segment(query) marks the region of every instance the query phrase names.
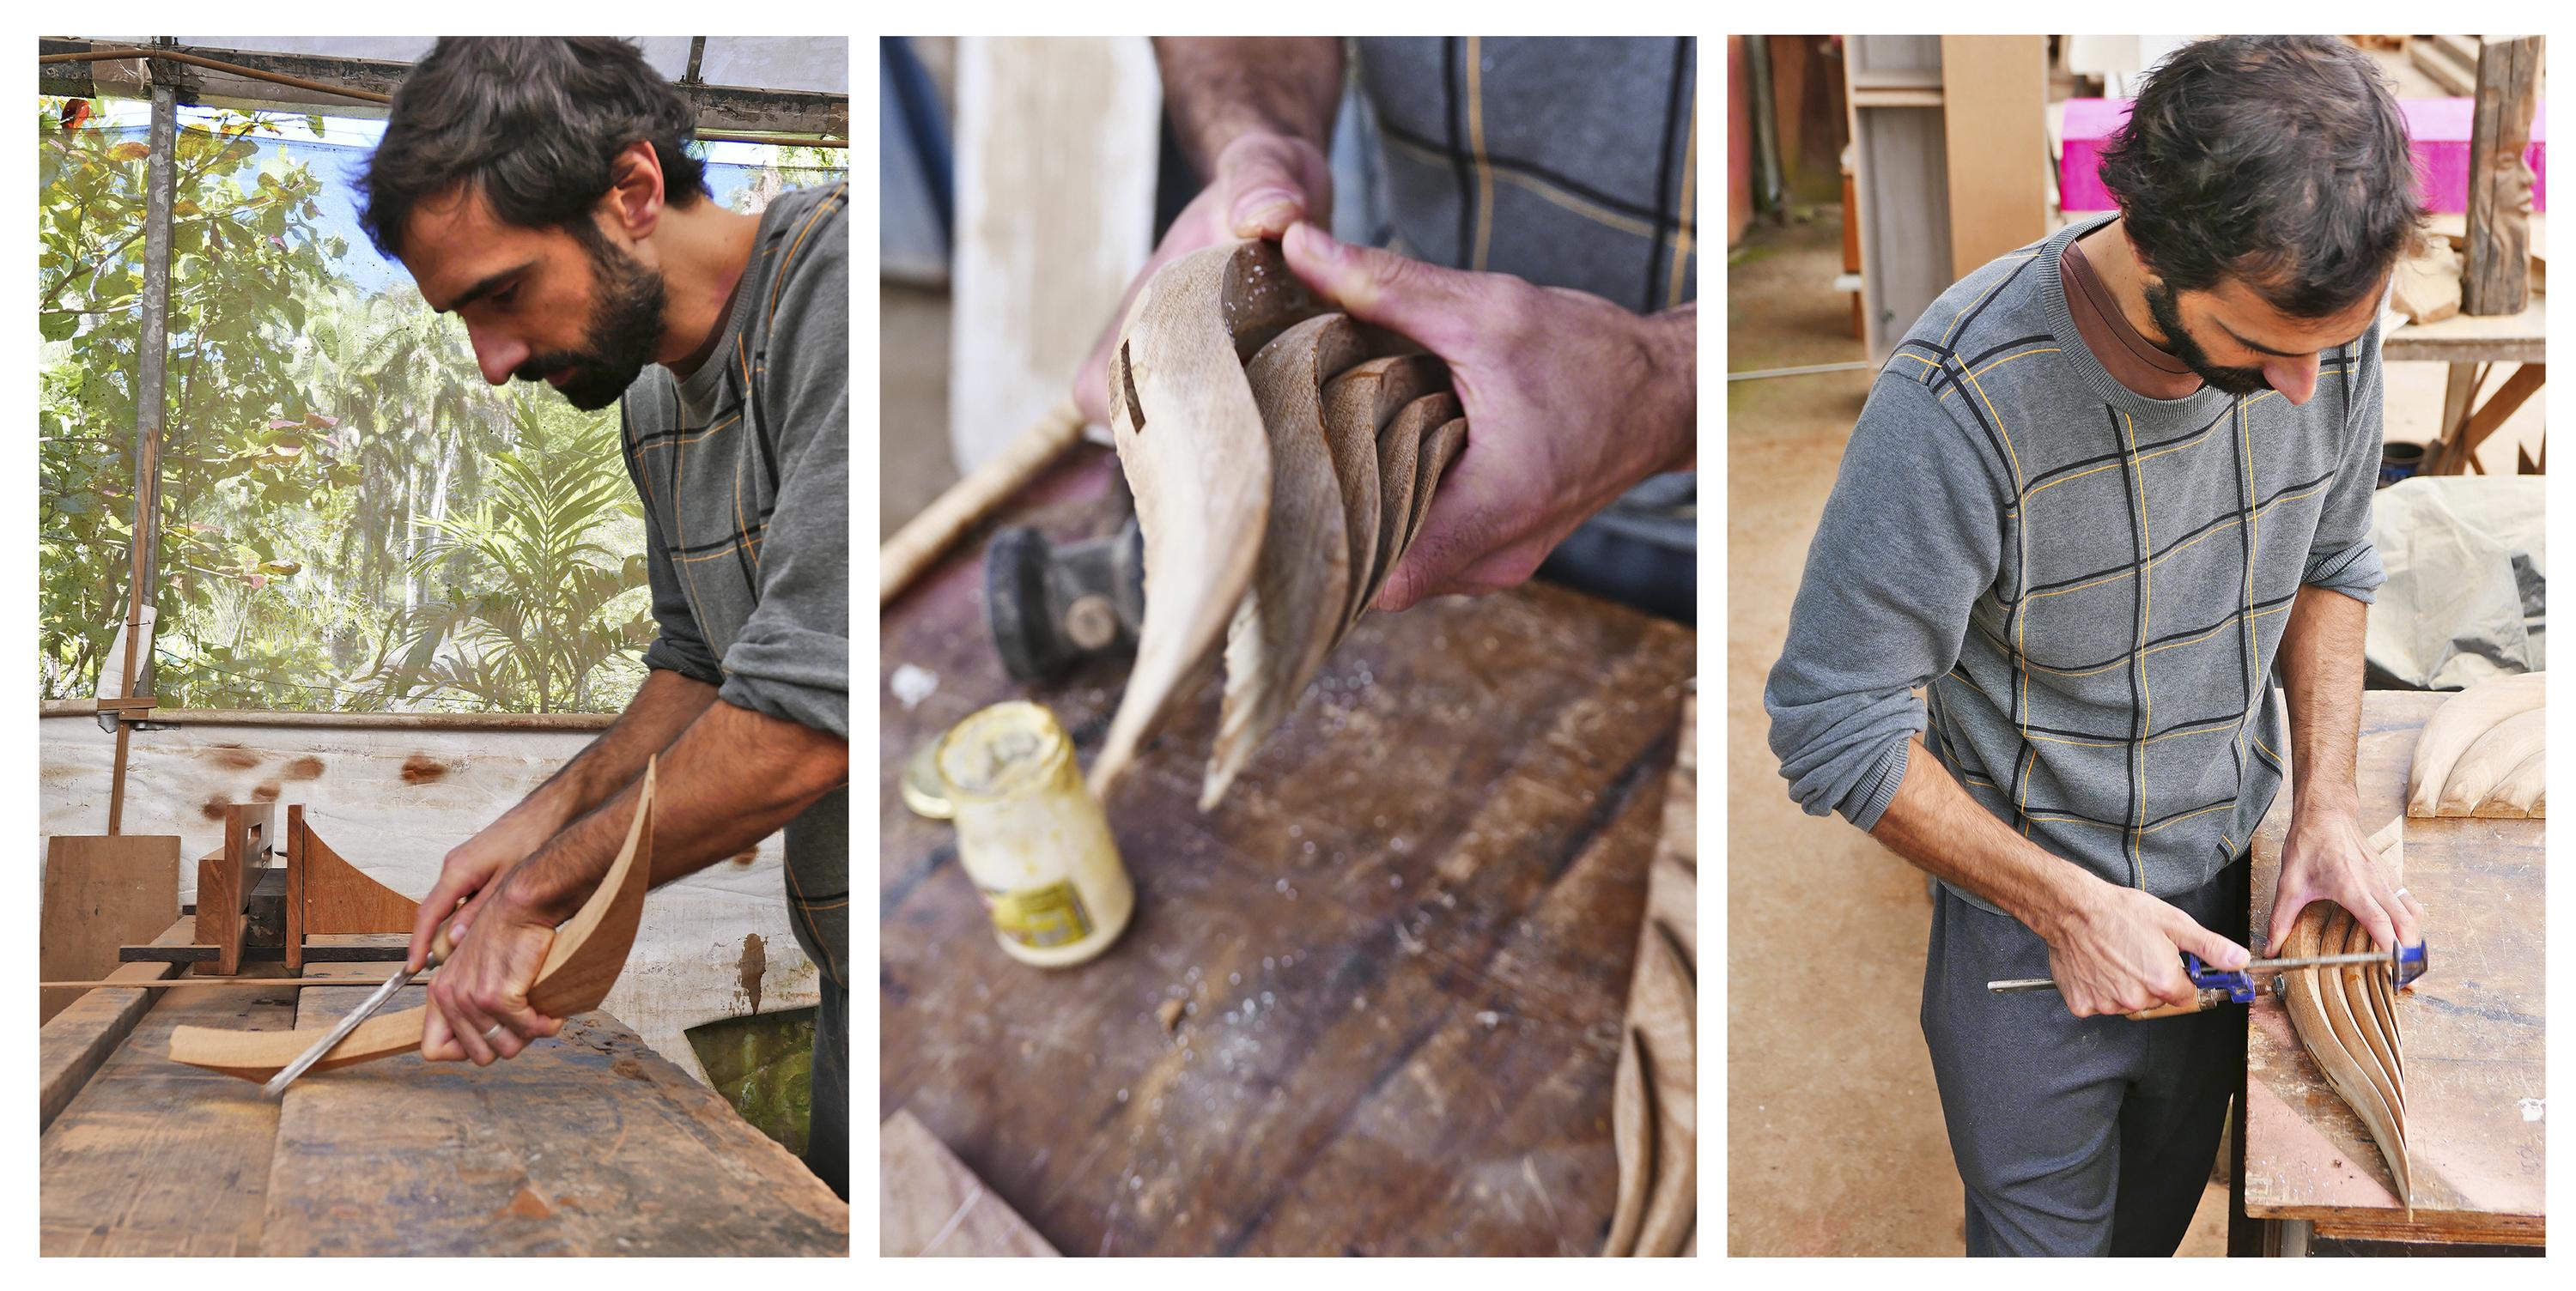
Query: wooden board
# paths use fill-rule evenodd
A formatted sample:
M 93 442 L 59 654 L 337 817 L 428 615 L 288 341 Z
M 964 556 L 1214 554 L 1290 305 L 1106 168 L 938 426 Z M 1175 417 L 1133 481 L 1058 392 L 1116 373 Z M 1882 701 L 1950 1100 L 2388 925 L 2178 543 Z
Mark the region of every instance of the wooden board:
M 2407 325 L 2387 333 L 2383 353 L 2384 361 L 2545 363 L 2545 294 L 2535 288 L 2529 307 L 2516 314 L 2493 316 L 2458 315 L 2437 322 Z
M 1122 294 L 1147 261 L 1152 238 L 1160 98 L 1154 55 L 1142 39 L 967 37 L 956 42 L 955 212 L 947 428 L 954 461 L 961 471 L 972 471 L 1068 396 L 1071 374 L 1118 312 Z M 937 436 L 940 426 L 888 425 L 887 436 Z
M 315 835 L 305 819 L 302 804 L 288 807 L 287 842 L 287 918 L 285 953 L 289 969 L 302 968 L 307 937 L 411 932 L 418 904 L 376 881 L 340 856 Z
M 1087 758 L 1102 738 L 1124 668 L 1105 660 L 1044 688 L 1008 682 L 982 628 L 980 546 L 965 546 L 928 574 L 881 619 L 880 1118 L 906 1109 L 1057 1248 L 1068 1253 L 1585 1254 L 1599 1247 L 1616 1188 L 1609 1114 L 1621 1015 L 1694 638 L 1687 630 L 1544 585 L 1364 619 L 1213 814 L 1196 811 L 1199 766 L 1218 708 L 1213 678 L 1188 695 L 1165 739 L 1148 746 L 1106 807 L 1141 903 L 1124 940 L 1089 966 L 1040 973 L 1002 955 L 945 827 L 901 806 L 900 769 L 920 744 L 985 704 L 1025 696 L 1051 707 Z M 1011 517 L 1060 540 L 1095 530 L 1112 461 L 1084 450 L 1031 490 Z M 897 668 L 932 673 L 937 689 L 908 708 L 891 696 Z M 1184 1005 L 1174 1034 L 1155 1015 L 1171 999 Z
M 57 835 L 48 839 L 40 920 L 40 972 L 44 980 L 90 980 L 104 977 L 119 967 L 119 947 L 152 939 L 178 918 L 180 840 L 176 835 L 124 835 L 108 836 Z M 78 990 L 40 991 L 40 1021 L 51 1019 L 83 995 Z
M 2247 1086 L 2243 1106 L 2245 1213 L 2253 1218 L 2312 1219 L 2321 1235 L 2538 1244 L 2545 1235 L 2543 1080 L 2543 820 L 2412 818 L 2404 822 L 2405 882 L 2428 912 L 2429 974 L 2396 1002 L 2405 1037 L 2408 1142 L 2416 1206 L 2409 1222 L 2359 1118 L 2330 1090 L 2269 993 L 2249 1011 Z M 2365 695 L 2358 778 L 2365 829 L 2401 812 L 2415 733 L 2448 695 L 2373 691 Z M 2253 936 L 2266 930 L 2290 796 L 2284 792 L 2254 839 Z
M 2048 235 L 2047 57 L 2044 37 L 2006 35 L 1944 35 L 1939 38 L 1953 280 L 1961 278 L 1997 258 Z
M 887 1256 L 996 1256 L 1051 1257 L 1059 1254 L 908 1113 L 898 1111 L 880 1127 L 880 1254 Z
M 157 991 L 138 987 L 131 989 L 104 988 L 74 993 L 74 1001 L 45 1022 L 39 1036 L 40 1129 L 51 1124 L 152 1006 Z M 179 965 L 166 963 L 121 964 L 107 974 L 107 981 L 138 982 L 163 981 L 179 973 Z M 194 939 L 194 916 L 181 916 L 156 938 L 155 945 L 185 945 Z
M 279 1118 L 265 1206 L 263 1253 L 278 1255 L 839 1255 L 848 1249 L 848 1208 L 800 1163 L 604 1012 L 570 1018 L 562 1034 L 492 1067 L 424 1063 L 416 1053 L 304 1078 L 288 1089 Z M 313 964 L 307 975 L 346 978 L 357 985 L 301 991 L 300 1027 L 325 1026 L 358 1004 L 393 968 L 383 964 Z M 426 988 L 406 988 L 386 1008 L 424 1004 Z M 255 1086 L 225 1081 L 256 1097 Z
M 169 1032 L 181 1024 L 281 1031 L 293 1023 L 293 991 L 210 990 L 164 993 L 41 1136 L 39 1243 L 44 1255 L 249 1255 L 262 1253 L 260 1235 L 278 1112 L 255 1085 L 168 1061 Z

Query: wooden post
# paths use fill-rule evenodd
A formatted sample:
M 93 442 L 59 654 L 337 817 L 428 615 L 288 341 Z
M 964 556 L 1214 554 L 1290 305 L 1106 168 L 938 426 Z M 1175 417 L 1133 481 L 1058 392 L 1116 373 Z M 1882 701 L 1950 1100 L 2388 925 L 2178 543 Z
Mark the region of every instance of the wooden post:
M 155 584 L 159 451 L 165 415 L 167 322 L 175 181 L 175 85 L 157 72 L 154 79 L 146 177 L 145 238 L 136 399 L 135 491 L 130 577 L 120 700 L 132 700 L 140 670 L 143 605 Z M 117 713 L 107 834 L 120 835 L 132 720 L 122 710 Z
M 2523 156 L 2529 145 L 2541 71 L 2543 37 L 2486 38 L 2479 52 L 2466 227 L 2467 265 L 2463 296 L 2463 312 L 2473 315 L 2512 315 L 2529 305 L 2528 234 L 2533 175 Z

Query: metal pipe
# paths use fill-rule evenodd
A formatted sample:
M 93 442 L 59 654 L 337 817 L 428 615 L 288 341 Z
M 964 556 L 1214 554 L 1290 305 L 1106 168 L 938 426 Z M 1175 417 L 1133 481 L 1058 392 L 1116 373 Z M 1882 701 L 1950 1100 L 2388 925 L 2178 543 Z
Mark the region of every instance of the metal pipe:
M 1747 76 L 1756 167 L 1756 209 L 1777 216 L 1785 210 L 1784 182 L 1779 154 L 1768 35 L 1746 36 Z

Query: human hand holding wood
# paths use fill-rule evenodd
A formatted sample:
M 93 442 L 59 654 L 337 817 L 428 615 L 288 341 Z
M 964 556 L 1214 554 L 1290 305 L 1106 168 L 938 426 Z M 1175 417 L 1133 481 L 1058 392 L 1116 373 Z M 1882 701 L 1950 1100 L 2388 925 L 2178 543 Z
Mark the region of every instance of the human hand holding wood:
M 543 966 L 555 935 L 555 923 L 508 895 L 506 878 L 449 922 L 456 949 L 429 984 L 421 1051 L 425 1061 L 471 1061 L 485 1067 L 497 1058 L 514 1058 L 532 1039 L 558 1034 L 563 1020 L 536 1013 L 528 1004 L 528 992 Z
M 1139 292 L 1165 265 L 1191 252 L 1232 239 L 1279 239 L 1296 220 L 1330 217 L 1332 198 L 1329 163 L 1314 143 L 1288 134 L 1256 129 L 1236 136 L 1214 155 L 1212 180 L 1182 211 L 1142 269 L 1129 284 L 1076 375 L 1073 392 L 1076 406 L 1088 423 L 1107 422 L 1107 363 L 1122 325 Z
M 2302 909 L 2316 900 L 2329 900 L 2351 912 L 2379 949 L 2419 944 L 2425 914 L 2410 892 L 2401 891 L 2350 810 L 2337 805 L 2308 808 L 2295 810 L 2282 847 L 2281 870 L 2266 943 L 2269 954 L 2278 954 Z
M 2037 929 L 2049 947 L 2050 973 L 2069 1012 L 2078 1017 L 2132 1014 L 2164 1005 L 2191 1004 L 2197 991 L 2182 967 L 2181 952 L 2189 951 L 2216 968 L 2235 969 L 2249 961 L 2247 949 L 2203 927 L 2178 908 L 2143 891 L 2087 877 L 2080 895 Z
M 514 864 L 537 849 L 554 833 L 555 825 L 539 820 L 524 802 L 445 854 L 439 879 L 419 905 L 407 959 L 408 966 L 416 972 L 424 966 L 432 938 L 445 913 L 455 912 L 460 901 L 469 903 L 467 912 L 456 914 L 457 927 L 451 935 L 460 935 L 494 882 Z
M 1695 305 L 1644 318 L 1588 292 L 1536 286 L 1513 275 L 1447 270 L 1386 251 L 1340 244 L 1313 223 L 1290 228 L 1282 246 L 1291 270 L 1355 318 L 1402 333 L 1445 362 L 1468 424 L 1466 447 L 1445 472 L 1417 537 L 1393 568 L 1373 605 L 1394 612 L 1434 595 L 1495 592 L 1522 583 L 1576 526 L 1650 474 L 1688 468 L 1695 460 Z

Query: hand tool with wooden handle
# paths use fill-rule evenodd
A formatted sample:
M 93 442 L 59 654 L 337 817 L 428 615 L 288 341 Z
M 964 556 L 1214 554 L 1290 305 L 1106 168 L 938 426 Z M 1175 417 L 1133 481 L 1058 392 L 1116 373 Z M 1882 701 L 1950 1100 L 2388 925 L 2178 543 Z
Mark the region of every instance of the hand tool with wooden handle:
M 357 1008 L 342 1018 L 314 1045 L 263 1085 L 263 1094 L 271 1098 L 280 1097 L 289 1085 L 337 1046 L 360 1024 L 372 1015 L 419 974 L 439 966 L 452 954 L 453 946 L 448 925 L 442 923 L 436 930 L 430 951 L 419 971 L 406 967 L 387 980 Z
M 2132 1020 L 2146 1020 L 2199 1012 L 2224 1003 L 2253 1004 L 2257 988 L 2253 975 L 2305 968 L 2351 965 L 2377 965 L 2388 969 L 2393 987 L 2404 988 L 2428 971 L 2427 944 L 2419 943 L 2413 946 L 2398 946 L 2389 951 L 2252 961 L 2238 970 L 2217 970 L 2190 952 L 2183 953 L 2185 971 L 2196 989 L 2194 1001 L 2186 1004 L 2169 1004 L 2125 1015 Z M 1989 982 L 1990 993 L 2003 994 L 2059 989 L 2051 978 L 1994 980 Z

